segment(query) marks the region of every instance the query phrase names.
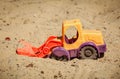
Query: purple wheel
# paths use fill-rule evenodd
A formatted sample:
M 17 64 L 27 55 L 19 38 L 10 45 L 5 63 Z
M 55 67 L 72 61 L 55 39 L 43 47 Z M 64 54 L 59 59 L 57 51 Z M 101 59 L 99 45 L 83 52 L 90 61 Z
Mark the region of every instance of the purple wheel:
M 70 57 L 69 52 L 62 47 L 55 47 L 54 49 L 53 47 L 52 53 L 50 57 L 51 58 L 53 58 L 57 60 L 62 60 L 60 61 L 65 60 L 70 60 Z

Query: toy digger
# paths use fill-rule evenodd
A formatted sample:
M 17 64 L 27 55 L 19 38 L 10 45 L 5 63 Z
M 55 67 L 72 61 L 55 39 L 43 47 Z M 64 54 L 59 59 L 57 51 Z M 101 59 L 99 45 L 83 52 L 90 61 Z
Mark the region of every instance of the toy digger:
M 24 41 L 20 41 L 26 46 L 23 48 L 18 48 L 17 51 L 18 54 L 23 55 L 35 57 L 42 57 L 40 58 L 46 57 L 50 57 L 50 58 L 54 57 L 59 60 L 65 59 L 69 60 L 73 58 L 94 59 L 98 59 L 96 58 L 103 57 L 104 55 L 105 50 L 106 52 L 106 45 L 103 39 L 102 33 L 100 31 L 92 30 L 84 30 L 82 29 L 82 25 L 79 20 L 75 19 L 77 20 L 72 20 L 64 21 L 62 25 L 62 34 L 61 38 L 60 38 L 56 36 L 50 36 L 44 44 L 38 48 L 32 46 L 26 42 Z M 66 31 L 72 26 L 74 26 L 77 30 L 76 36 L 74 38 L 68 39 L 66 35 Z

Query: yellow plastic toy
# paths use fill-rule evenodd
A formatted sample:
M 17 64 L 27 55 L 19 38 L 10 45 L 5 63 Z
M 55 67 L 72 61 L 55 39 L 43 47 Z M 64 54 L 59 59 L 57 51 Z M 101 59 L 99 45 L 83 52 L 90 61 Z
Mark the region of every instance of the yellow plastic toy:
M 24 41 L 21 42 L 26 45 L 25 46 L 24 48 L 19 48 L 17 49 L 17 53 L 21 55 L 25 55 L 35 57 L 55 57 L 57 59 L 65 59 L 65 58 L 69 60 L 72 58 L 90 58 L 95 59 L 99 57 L 103 57 L 104 55 L 105 50 L 106 52 L 106 45 L 103 39 L 102 33 L 100 31 L 92 30 L 86 30 L 82 29 L 82 25 L 80 21 L 81 20 L 75 19 L 77 20 L 68 20 L 63 22 L 62 27 L 62 36 L 63 37 L 59 38 L 55 36 L 50 36 L 44 44 L 37 48 L 32 46 Z M 67 30 L 72 26 L 75 27 L 77 29 L 77 33 L 76 34 L 73 38 L 69 39 L 68 38 L 66 35 Z
M 81 58 L 90 58 L 95 59 L 99 57 L 103 57 L 104 55 L 105 50 L 106 52 L 106 45 L 103 39 L 102 33 L 100 31 L 92 30 L 84 30 L 82 29 L 82 25 L 80 21 L 81 20 L 76 19 L 74 20 L 68 20 L 63 22 L 62 27 L 62 36 L 61 40 L 62 40 L 63 47 L 57 47 L 52 50 L 53 54 L 52 52 L 53 55 L 51 56 L 57 57 L 57 59 L 65 58 L 66 57 L 67 59 L 76 58 L 76 57 Z M 66 32 L 71 26 L 76 28 L 77 29 L 77 33 L 76 36 L 72 37 L 74 38 L 69 39 L 67 38 L 66 33 Z

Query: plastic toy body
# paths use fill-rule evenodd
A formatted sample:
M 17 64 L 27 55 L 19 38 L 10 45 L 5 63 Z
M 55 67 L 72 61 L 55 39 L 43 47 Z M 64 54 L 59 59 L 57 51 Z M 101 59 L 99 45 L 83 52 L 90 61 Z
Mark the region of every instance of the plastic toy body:
M 52 54 L 54 54 L 54 56 L 59 57 L 61 57 L 66 56 L 68 60 L 71 58 L 77 57 L 77 58 L 81 57 L 79 58 L 89 58 L 96 59 L 97 57 L 101 57 L 101 55 L 103 55 L 106 50 L 106 44 L 105 44 L 103 39 L 102 34 L 100 31 L 92 30 L 82 30 L 82 26 L 79 20 L 71 20 L 69 21 L 65 21 L 63 22 L 62 31 L 62 40 L 61 38 L 63 45 L 62 49 L 61 47 L 59 47 L 55 48 Z M 66 33 L 67 29 L 71 27 L 72 26 L 74 26 L 77 30 L 76 38 L 69 39 L 66 37 Z M 60 52 L 61 50 L 61 49 L 65 51 L 63 52 L 64 51 Z
M 23 48 L 18 48 L 17 51 L 18 54 L 30 56 L 35 57 L 44 57 L 49 56 L 51 59 L 51 57 L 55 57 L 57 59 L 65 59 L 70 60 L 72 58 L 88 58 L 95 59 L 99 57 L 102 57 L 103 56 L 105 51 L 106 51 L 106 44 L 104 42 L 102 34 L 100 31 L 92 30 L 84 30 L 82 29 L 82 25 L 79 20 L 70 20 L 68 21 L 64 21 L 62 25 L 62 36 L 63 37 L 59 38 L 55 36 L 50 36 L 46 42 L 38 48 L 34 47 L 27 43 L 23 41 L 23 44 L 25 44 L 25 47 Z M 72 26 L 74 26 L 77 30 L 76 36 L 74 38 L 70 39 L 67 38 L 66 33 L 66 31 Z

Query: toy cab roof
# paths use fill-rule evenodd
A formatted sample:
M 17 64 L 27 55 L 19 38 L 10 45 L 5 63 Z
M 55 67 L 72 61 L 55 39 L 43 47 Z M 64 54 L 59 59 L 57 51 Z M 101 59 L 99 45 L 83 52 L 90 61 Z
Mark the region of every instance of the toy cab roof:
M 79 19 L 75 19 L 73 20 L 67 20 L 63 21 L 63 26 L 73 26 L 79 24 L 80 24 L 80 20 Z

